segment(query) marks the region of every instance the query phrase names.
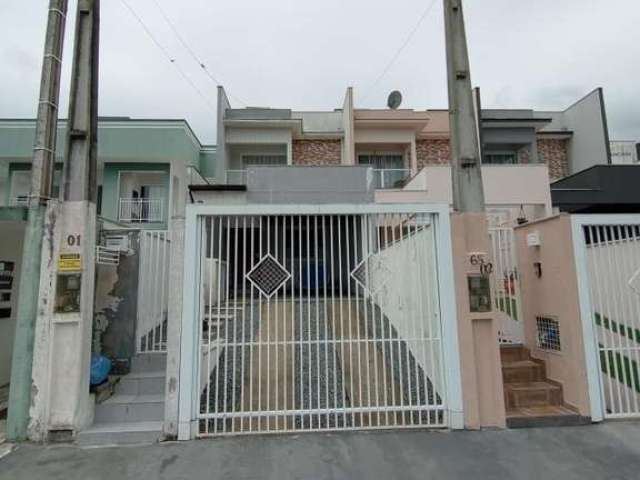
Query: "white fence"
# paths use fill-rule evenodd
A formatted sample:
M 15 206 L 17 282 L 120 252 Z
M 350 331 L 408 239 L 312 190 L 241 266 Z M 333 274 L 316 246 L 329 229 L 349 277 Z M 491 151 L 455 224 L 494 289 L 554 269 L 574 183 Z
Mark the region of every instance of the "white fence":
M 593 403 L 596 399 L 596 414 L 607 418 L 640 417 L 640 380 L 639 375 L 640 353 L 640 215 L 580 215 L 573 217 L 577 264 L 580 286 L 582 320 L 585 331 L 585 341 Z
M 522 309 L 520 282 L 516 250 L 514 229 L 509 227 L 489 227 L 489 233 L 491 244 L 491 261 L 493 268 L 491 276 L 492 286 L 491 290 L 493 301 L 493 308 L 497 317 L 499 329 L 499 343 L 511 343 L 518 344 L 524 342 L 524 323 Z
M 138 353 L 166 352 L 168 312 L 169 282 L 170 252 L 170 236 L 168 231 L 140 231 L 138 300 L 137 309 L 136 342 Z
M 192 238 L 195 256 L 186 267 L 183 332 L 193 331 L 194 344 L 182 343 L 181 393 L 190 388 L 192 397 L 182 414 L 191 411 L 188 431 L 182 430 L 180 437 L 249 433 L 271 433 L 328 430 L 462 426 L 461 400 L 455 319 L 453 315 L 453 291 L 447 208 L 446 226 L 440 226 L 441 216 L 428 211 L 401 210 L 401 206 L 375 206 L 367 213 L 332 207 L 309 207 L 313 213 L 298 209 L 298 213 L 272 215 L 262 213 L 261 207 L 218 207 L 212 212 L 205 207 L 189 207 L 195 218 L 186 234 Z M 202 279 L 203 271 L 219 278 Z
M 164 199 L 124 198 L 119 199 L 119 220 L 124 222 L 141 223 L 156 223 L 164 221 Z

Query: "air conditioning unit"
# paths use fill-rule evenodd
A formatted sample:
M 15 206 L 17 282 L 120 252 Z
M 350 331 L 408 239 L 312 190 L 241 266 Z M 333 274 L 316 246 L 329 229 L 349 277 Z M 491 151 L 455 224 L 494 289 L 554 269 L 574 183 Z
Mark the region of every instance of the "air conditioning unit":
M 105 237 L 105 247 L 110 250 L 114 251 L 118 251 L 122 253 L 129 254 L 134 253 L 130 248 L 129 239 L 128 235 L 110 235 Z

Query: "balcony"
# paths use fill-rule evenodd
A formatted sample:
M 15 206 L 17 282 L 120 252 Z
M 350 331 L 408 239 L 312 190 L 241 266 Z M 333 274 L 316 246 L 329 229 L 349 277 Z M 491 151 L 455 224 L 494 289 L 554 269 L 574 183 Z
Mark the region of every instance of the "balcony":
M 403 188 L 410 177 L 410 169 L 372 169 L 373 173 L 373 181 L 374 189 L 378 190 L 393 189 L 399 189 Z M 234 169 L 236 170 L 227 170 L 225 176 L 225 183 L 228 185 L 247 185 L 247 170 Z
M 410 169 L 373 169 L 374 177 L 374 187 L 376 190 L 395 189 L 403 188 L 410 175 Z
M 120 222 L 135 223 L 159 223 L 164 222 L 164 198 L 156 198 L 152 199 L 140 198 L 121 198 L 119 202 L 119 213 L 118 218 Z

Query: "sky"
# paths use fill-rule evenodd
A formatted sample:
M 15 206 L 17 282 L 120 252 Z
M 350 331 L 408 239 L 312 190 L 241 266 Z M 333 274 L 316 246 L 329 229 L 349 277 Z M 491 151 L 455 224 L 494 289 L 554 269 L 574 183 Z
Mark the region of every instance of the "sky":
M 289 108 L 296 110 L 331 110 L 341 107 L 347 86 L 355 87 L 355 108 L 385 108 L 388 92 L 398 89 L 404 94 L 403 108 L 436 109 L 447 108 L 446 73 L 442 0 L 232 0 L 101 0 L 101 28 L 99 115 L 139 118 L 186 118 L 202 143 L 215 143 L 216 82 L 224 84 L 234 107 L 253 106 Z M 636 0 L 464 0 L 473 85 L 481 87 L 484 108 L 530 108 L 561 111 L 598 86 L 604 88 L 611 139 L 640 141 L 640 3 Z M 0 0 L 0 118 L 32 118 L 36 114 L 48 0 Z M 73 42 L 74 20 L 77 0 L 69 0 L 61 94 L 61 116 L 66 118 Z M 134 10 L 151 36 L 126 6 Z

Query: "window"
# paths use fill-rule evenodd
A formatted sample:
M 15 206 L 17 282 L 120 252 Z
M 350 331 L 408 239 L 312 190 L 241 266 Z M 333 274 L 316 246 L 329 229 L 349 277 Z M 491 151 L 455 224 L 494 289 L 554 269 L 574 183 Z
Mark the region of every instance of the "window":
M 370 154 L 358 154 L 358 165 L 370 165 L 374 170 L 374 185 L 376 189 L 401 188 L 409 175 L 409 169 L 404 169 L 404 155 L 395 153 L 387 153 L 379 154 L 374 153 Z
M 262 165 L 266 166 L 273 165 L 287 165 L 287 159 L 286 155 L 282 154 L 243 154 L 242 159 L 243 165 L 245 169 L 249 166 L 258 166 Z
M 25 170 L 15 170 L 11 173 L 10 190 L 10 204 L 14 206 L 27 206 L 31 187 L 31 169 Z M 61 168 L 55 168 L 54 173 L 53 182 L 51 194 L 51 198 L 58 198 L 59 196 L 62 172 Z
M 488 153 L 484 155 L 484 162 L 482 163 L 489 164 L 518 164 L 516 153 L 512 152 L 507 152 L 505 153 Z
M 537 337 L 538 335 L 537 343 L 539 349 L 552 351 L 561 351 L 561 347 L 559 326 L 559 322 L 555 318 L 537 316 L 536 320 L 537 328 Z
M 404 169 L 404 159 L 402 154 L 392 153 L 387 154 L 358 154 L 358 163 L 362 165 L 370 165 L 377 169 Z

